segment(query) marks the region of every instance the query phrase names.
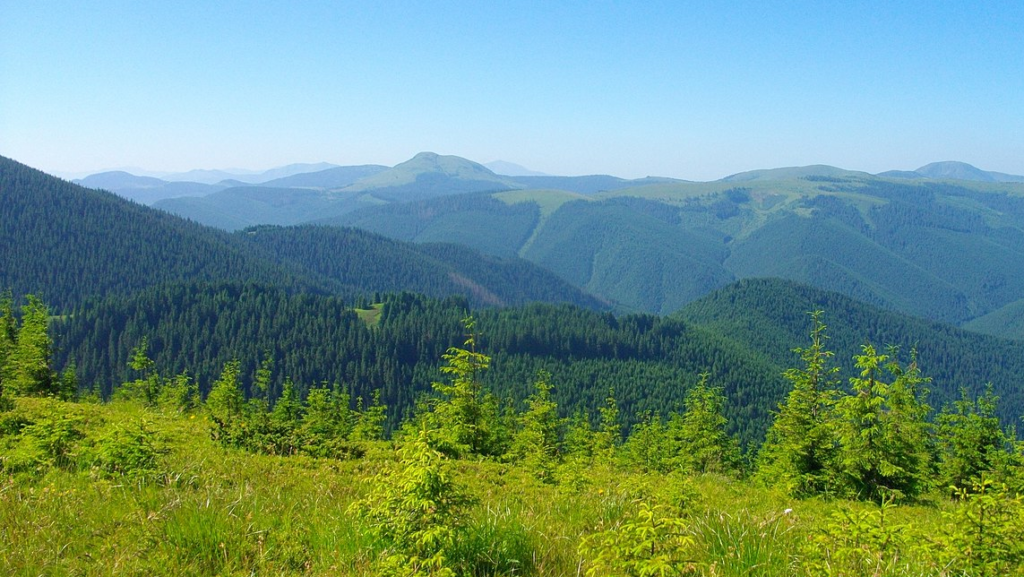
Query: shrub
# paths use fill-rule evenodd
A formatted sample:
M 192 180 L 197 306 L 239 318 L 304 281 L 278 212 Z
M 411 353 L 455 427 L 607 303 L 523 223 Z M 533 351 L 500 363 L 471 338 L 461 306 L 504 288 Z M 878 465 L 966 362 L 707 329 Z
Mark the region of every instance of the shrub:
M 685 521 L 677 509 L 666 505 L 651 504 L 648 499 L 639 499 L 634 502 L 634 508 L 627 516 L 611 527 L 584 537 L 579 547 L 579 553 L 587 564 L 586 575 L 591 577 L 610 575 L 633 576 L 647 576 L 681 574 L 695 569 L 693 554 L 694 540 L 687 530 Z
M 429 430 L 423 429 L 415 440 L 405 444 L 399 451 L 399 462 L 395 468 L 383 471 L 374 478 L 372 494 L 352 507 L 369 525 L 373 536 L 387 548 L 377 562 L 377 573 L 381 575 L 402 575 L 408 577 L 424 575 L 455 575 L 453 557 L 458 541 L 464 530 L 466 511 L 473 500 L 455 481 L 447 458 L 433 446 Z
M 19 419 L 15 416 L 5 419 L 5 427 L 15 434 L 9 435 L 6 449 L 0 456 L 0 468 L 10 473 L 27 472 L 41 473 L 52 466 L 67 467 L 74 463 L 73 451 L 78 441 L 84 436 L 80 428 L 80 418 L 64 412 L 53 406 L 47 415 L 32 421 Z
M 102 476 L 111 477 L 123 476 L 132 479 L 140 479 L 153 476 L 158 472 L 157 464 L 159 456 L 162 452 L 157 445 L 156 435 L 143 420 L 115 424 L 108 432 L 98 438 L 86 453 L 84 465 Z

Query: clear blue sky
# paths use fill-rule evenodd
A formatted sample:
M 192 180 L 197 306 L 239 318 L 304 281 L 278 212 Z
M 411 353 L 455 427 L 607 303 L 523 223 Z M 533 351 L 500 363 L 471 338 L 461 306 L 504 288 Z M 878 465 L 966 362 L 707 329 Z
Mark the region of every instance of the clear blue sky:
M 608 173 L 626 177 L 657 175 L 709 181 L 743 170 L 822 163 L 871 172 L 914 168 L 932 161 L 963 160 L 984 169 L 1024 175 L 1024 2 L 901 1 L 859 2 L 226 2 L 67 2 L 0 0 L 0 154 L 50 172 L 65 174 L 128 166 L 167 171 L 231 167 L 262 169 L 295 162 L 398 164 L 424 149 L 486 162 L 501 159 L 553 174 Z

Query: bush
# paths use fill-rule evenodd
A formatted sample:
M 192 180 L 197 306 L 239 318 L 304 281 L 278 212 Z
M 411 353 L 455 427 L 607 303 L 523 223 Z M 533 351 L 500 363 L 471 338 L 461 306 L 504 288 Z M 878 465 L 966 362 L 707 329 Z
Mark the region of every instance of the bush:
M 156 435 L 149 427 L 145 421 L 140 420 L 123 423 L 118 423 L 97 439 L 85 454 L 83 464 L 99 475 L 107 477 L 125 477 L 136 480 L 154 476 L 158 473 L 158 459 L 162 451 L 158 448 Z
M 1024 567 L 1024 505 L 1020 495 L 1013 493 L 1004 485 L 987 480 L 980 480 L 975 482 L 970 490 L 963 488 L 957 489 L 957 495 L 961 502 L 955 510 L 947 514 L 947 527 L 939 540 L 940 550 L 946 564 L 954 573 L 982 577 L 1002 575 L 1019 575 Z
M 68 467 L 74 463 L 73 452 L 77 443 L 84 435 L 80 429 L 81 419 L 52 407 L 49 413 L 33 421 L 28 417 L 11 414 L 2 421 L 8 439 L 3 444 L 5 449 L 0 456 L 0 469 L 12 473 L 33 472 L 39 474 L 53 466 Z
M 623 519 L 610 528 L 584 537 L 579 547 L 580 554 L 587 564 L 586 575 L 590 577 L 610 575 L 634 576 L 665 575 L 680 573 L 693 568 L 693 556 L 694 540 L 687 530 L 685 521 L 676 509 L 667 505 L 651 504 L 645 499 L 635 501 L 633 510 Z

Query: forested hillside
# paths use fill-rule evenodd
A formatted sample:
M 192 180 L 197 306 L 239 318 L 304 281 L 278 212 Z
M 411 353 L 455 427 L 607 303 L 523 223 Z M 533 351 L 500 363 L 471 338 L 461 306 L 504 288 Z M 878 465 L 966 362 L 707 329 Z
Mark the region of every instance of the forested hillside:
M 6 249 L 0 253 L 0 288 L 9 289 L 16 295 L 36 294 L 61 313 L 90 297 L 101 295 L 127 296 L 147 287 L 200 282 L 253 282 L 297 292 L 314 292 L 349 296 L 379 292 L 407 290 L 439 297 L 464 294 L 472 304 L 486 306 L 524 303 L 533 301 L 568 302 L 594 307 L 609 306 L 554 275 L 510 254 L 506 259 L 486 257 L 466 248 L 412 246 L 360 231 L 306 227 L 262 229 L 232 235 L 136 204 L 105 192 L 85 189 L 0 157 L 0 238 Z M 307 194 L 299 189 L 287 189 L 290 195 Z M 272 197 L 275 189 L 257 189 Z
M 852 299 L 840 293 L 826 291 L 780 279 L 748 279 L 732 284 L 686 306 L 673 317 L 718 333 L 772 359 L 784 359 L 794 348 L 806 345 L 808 331 L 808 311 L 824 311 L 823 320 L 828 328 L 828 348 L 835 352 L 835 366 L 844 367 L 840 380 L 855 376 L 847 360 L 859 354 L 863 345 L 871 344 L 880 350 L 897 346 L 900 356 L 908 358 L 915 350 L 917 362 L 924 374 L 932 378 L 930 400 L 936 409 L 956 399 L 962 387 L 977 396 L 991 383 L 1001 399 L 1002 418 L 1008 424 L 1016 422 L 1024 410 L 1024 343 L 978 334 L 946 324 L 933 322 L 881 309 Z
M 277 262 L 298 265 L 316 274 L 345 285 L 352 294 L 409 291 L 435 297 L 459 294 L 466 295 L 471 303 L 486 306 L 509 306 L 537 301 L 574 304 L 591 308 L 608 308 L 609 304 L 592 297 L 547 270 L 514 256 L 506 258 L 485 255 L 459 244 L 416 244 L 399 242 L 383 236 L 356 229 L 318 226 L 272 227 L 249 228 L 235 235 L 244 242 L 259 248 L 264 255 Z
M 1024 296 L 1024 278 L 1009 271 L 1024 270 L 1024 187 L 1020 184 L 880 178 L 830 167 L 754 171 L 711 183 L 661 182 L 604 192 L 575 200 L 568 192 L 518 191 L 491 195 L 511 206 L 488 205 L 480 196 L 469 202 L 456 197 L 364 209 L 333 219 L 330 223 L 355 226 L 404 240 L 457 241 L 491 254 L 517 254 L 553 270 L 576 285 L 635 310 L 666 314 L 738 278 L 778 276 L 834 291 L 886 308 L 958 325 L 1018 303 Z M 1007 312 L 986 326 L 1010 336 L 1021 331 L 1016 316 Z M 532 209 L 540 216 L 535 221 L 505 219 L 505 214 Z M 465 234 L 485 226 L 490 234 Z
M 785 392 L 781 372 L 797 358 L 792 349 L 804 345 L 811 325 L 807 311 L 822 310 L 830 331 L 829 347 L 836 352 L 835 364 L 848 370 L 863 344 L 899 347 L 894 356 L 908 363 L 915 349 L 917 365 L 931 380 L 929 401 L 938 408 L 958 398 L 960 387 L 979 395 L 989 382 L 1001 399 L 1000 414 L 1008 425 L 1018 419 L 1024 404 L 1018 375 L 1024 374 L 1024 345 L 884 311 L 838 295 L 787 282 L 751 280 L 737 283 L 685 308 L 676 319 L 644 315 L 615 316 L 576 307 L 543 305 L 471 311 L 465 299 L 436 300 L 407 293 L 384 297 L 378 318 L 368 325 L 347 302 L 333 296 L 290 295 L 283 290 L 253 285 L 213 285 L 151 289 L 131 298 L 111 298 L 81 306 L 55 328 L 59 364 L 74 362 L 82 385 L 96 384 L 106 397 L 114 384 L 130 380 L 131 351 L 145 338 L 159 370 L 166 375 L 189 371 L 204 392 L 228 360 L 238 359 L 247 383 L 265 357 L 274 361 L 273 397 L 289 377 L 300 394 L 323 382 L 364 400 L 379 388 L 395 422 L 438 377 L 437 366 L 442 353 L 465 338 L 459 321 L 471 312 L 476 316 L 480 350 L 494 358 L 493 368 L 483 379 L 498 396 L 518 403 L 527 397 L 532 378 L 541 367 L 551 373 L 558 401 L 568 415 L 578 407 L 594 413 L 612 389 L 628 426 L 643 412 L 663 413 L 679 406 L 685 393 L 706 370 L 712 383 L 724 388 L 729 428 L 746 443 L 760 443 L 770 415 Z
M 348 304 L 333 296 L 289 295 L 283 290 L 249 285 L 212 285 L 150 289 L 130 298 L 111 298 L 81 306 L 55 327 L 58 367 L 72 362 L 83 386 L 95 385 L 108 397 L 114 384 L 131 380 L 130 353 L 146 338 L 157 369 L 166 375 L 188 371 L 205 393 L 227 360 L 238 359 L 247 383 L 265 357 L 273 360 L 275 373 L 272 397 L 279 393 L 285 379 L 292 379 L 299 394 L 323 383 L 367 400 L 379 388 L 395 422 L 412 407 L 418 395 L 430 390 L 430 383 L 440 377 L 436 367 L 443 352 L 465 339 L 461 320 L 471 312 L 464 299 L 435 300 L 407 293 L 389 296 L 382 304 L 379 318 L 369 327 Z M 731 428 L 751 442 L 763 435 L 769 410 L 782 396 L 779 365 L 709 331 L 648 315 L 618 317 L 574 307 L 538 305 L 511 309 L 476 310 L 481 349 L 494 357 L 494 370 L 484 377 L 498 396 L 519 402 L 527 396 L 537 369 L 547 369 L 558 386 L 556 396 L 568 412 L 580 407 L 594 412 L 613 388 L 629 424 L 642 411 L 660 412 L 679 406 L 686 391 L 705 370 L 726 391 Z
M 54 309 L 63 310 L 90 296 L 112 294 L 126 295 L 143 288 L 163 283 L 225 280 L 259 282 L 301 290 L 325 290 L 331 288 L 329 282 L 314 278 L 295 267 L 271 263 L 239 244 L 229 235 L 123 199 L 109 193 L 82 188 L 0 156 L 0 246 L 0 286 L 20 295 L 32 293 L 42 298 Z

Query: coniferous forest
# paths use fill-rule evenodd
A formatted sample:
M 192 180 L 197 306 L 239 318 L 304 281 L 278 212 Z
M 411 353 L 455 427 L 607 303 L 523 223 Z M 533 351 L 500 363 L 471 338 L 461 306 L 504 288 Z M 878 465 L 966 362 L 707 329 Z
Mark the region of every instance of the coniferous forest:
M 0 309 L 0 565 L 6 574 L 590 575 L 1009 575 L 1024 573 L 1024 448 L 1017 431 L 1023 409 L 1024 344 L 902 314 L 796 282 L 761 278 L 742 280 L 689 300 L 670 315 L 645 314 L 600 297 L 513 254 L 490 256 L 450 244 L 414 245 L 359 231 L 321 226 L 255 227 L 229 235 L 96 191 L 88 191 L 4 159 L 0 167 L 2 262 Z M 496 203 L 473 195 L 464 204 L 498 210 Z M 629 203 L 664 221 L 657 208 L 638 201 Z M 734 189 L 717 202 L 747 202 Z M 575 207 L 591 216 L 615 207 Z M 531 210 L 514 210 L 523 222 L 538 218 Z

